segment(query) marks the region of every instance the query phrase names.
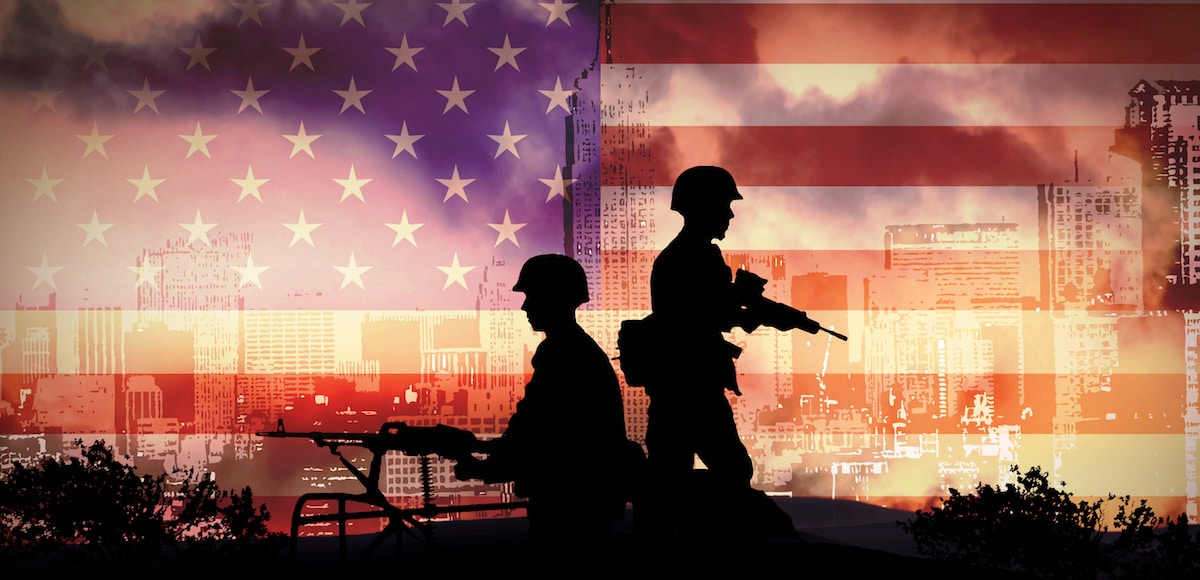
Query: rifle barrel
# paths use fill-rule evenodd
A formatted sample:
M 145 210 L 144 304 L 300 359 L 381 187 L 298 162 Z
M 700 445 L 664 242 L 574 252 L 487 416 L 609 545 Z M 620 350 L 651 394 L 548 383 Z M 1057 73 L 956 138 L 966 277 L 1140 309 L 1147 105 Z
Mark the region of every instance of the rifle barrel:
M 845 335 L 824 327 L 821 327 L 821 330 L 825 331 L 831 335 L 844 341 L 848 341 L 848 337 Z

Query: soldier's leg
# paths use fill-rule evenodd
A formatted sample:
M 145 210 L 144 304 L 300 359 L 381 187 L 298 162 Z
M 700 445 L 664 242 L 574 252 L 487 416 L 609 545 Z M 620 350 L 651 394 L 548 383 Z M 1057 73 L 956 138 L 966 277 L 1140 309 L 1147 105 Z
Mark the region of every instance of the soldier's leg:
M 697 420 L 702 427 L 696 430 L 696 452 L 709 471 L 712 478 L 717 484 L 739 487 L 749 486 L 753 478 L 753 465 L 748 452 L 739 435 L 732 411 L 727 399 L 722 394 L 720 400 L 712 399 L 696 409 Z
M 659 544 L 672 540 L 678 520 L 681 499 L 677 493 L 685 483 L 693 465 L 694 451 L 689 438 L 686 409 L 672 401 L 652 401 L 649 409 L 646 442 L 647 456 L 645 485 L 640 499 L 634 506 L 633 522 L 635 535 L 644 543 Z

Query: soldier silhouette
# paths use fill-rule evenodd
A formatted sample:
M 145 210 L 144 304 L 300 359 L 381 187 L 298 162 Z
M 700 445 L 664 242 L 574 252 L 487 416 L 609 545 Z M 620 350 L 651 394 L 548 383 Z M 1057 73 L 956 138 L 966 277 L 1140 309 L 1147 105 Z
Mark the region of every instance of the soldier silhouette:
M 624 517 L 630 482 L 638 459 L 644 459 L 640 446 L 627 439 L 620 385 L 609 357 L 576 321 L 576 308 L 589 300 L 585 270 L 573 259 L 563 255 L 549 254 L 534 256 L 525 263 L 512 290 L 525 293 L 523 309 L 533 330 L 545 333 L 532 358 L 533 373 L 503 435 L 484 443 L 485 458 L 460 460 L 454 470 L 458 479 L 481 479 L 488 482 L 513 481 L 515 494 L 528 499 L 528 541 L 535 554 L 560 560 L 573 555 L 593 555 L 610 542 L 613 522 Z
M 680 173 L 672 189 L 670 208 L 683 216 L 683 227 L 655 259 L 650 276 L 651 306 L 657 340 L 654 371 L 643 381 L 648 398 L 646 445 L 648 474 L 644 499 L 635 506 L 634 524 L 637 535 L 652 546 L 674 541 L 689 530 L 687 522 L 725 518 L 721 511 L 742 509 L 738 505 L 766 506 L 767 521 L 783 522 L 783 529 L 794 531 L 785 513 L 776 513 L 751 486 L 753 471 L 751 459 L 739 436 L 726 390 L 740 396 L 734 360 L 742 351 L 723 336 L 735 326 L 751 331 L 762 324 L 760 311 L 746 306 L 762 299 L 736 282 L 715 241 L 724 239 L 733 216 L 732 202 L 743 199 L 730 172 L 717 166 L 695 166 Z M 707 503 L 706 514 L 698 515 L 691 503 Z M 705 470 L 694 470 L 696 456 L 704 463 Z

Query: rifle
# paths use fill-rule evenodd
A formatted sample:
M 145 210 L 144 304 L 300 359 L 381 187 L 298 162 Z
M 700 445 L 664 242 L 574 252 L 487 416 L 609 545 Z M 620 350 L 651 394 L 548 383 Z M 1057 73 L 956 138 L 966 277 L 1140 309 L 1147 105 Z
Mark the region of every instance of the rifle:
M 819 323 L 809 318 L 805 312 L 767 298 L 763 294 L 767 280 L 745 269 L 738 269 L 735 274 L 734 285 L 741 295 L 748 310 L 753 311 L 763 320 L 763 324 L 784 331 L 797 328 L 813 334 L 823 331 L 844 341 L 849 340 L 845 335 L 824 327 Z

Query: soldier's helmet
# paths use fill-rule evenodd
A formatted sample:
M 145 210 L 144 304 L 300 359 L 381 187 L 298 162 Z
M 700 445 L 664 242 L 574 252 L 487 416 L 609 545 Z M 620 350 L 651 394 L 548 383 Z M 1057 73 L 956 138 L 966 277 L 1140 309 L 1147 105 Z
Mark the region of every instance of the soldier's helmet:
M 540 299 L 560 300 L 574 307 L 589 301 L 587 278 L 582 266 L 575 260 L 565 255 L 553 254 L 544 254 L 531 257 L 524 264 L 512 289 Z
M 717 166 L 695 166 L 685 170 L 677 177 L 672 190 L 670 209 L 684 215 L 693 210 L 725 206 L 731 201 L 744 199 L 737 188 L 733 177 L 728 170 Z

